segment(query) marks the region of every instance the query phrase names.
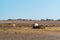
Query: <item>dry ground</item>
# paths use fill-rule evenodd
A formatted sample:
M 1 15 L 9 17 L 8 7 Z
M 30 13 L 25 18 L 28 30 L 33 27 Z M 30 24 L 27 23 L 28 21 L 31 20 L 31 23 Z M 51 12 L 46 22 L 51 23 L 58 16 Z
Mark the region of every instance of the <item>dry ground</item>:
M 11 26 L 9 27 L 10 24 L 8 24 L 8 26 L 7 25 L 3 25 L 3 28 L 1 28 L 2 27 L 2 25 L 0 25 L 0 40 L 60 40 L 60 21 L 39 21 L 39 24 L 41 24 L 41 25 L 48 25 L 49 27 L 46 27 L 46 29 L 32 29 L 31 27 L 32 27 L 31 25 L 38 21 L 4 21 L 2 20 L 2 21 L 0 21 L 0 24 L 4 24 L 4 23 L 16 23 L 17 26 L 16 28 L 14 28 Z M 6 26 L 7 26 L 7 27 Z M 24 26 L 24 27 L 23 26 Z M 11 27 L 11 28 L 10 28 Z
M 54 27 L 60 27 L 60 21 L 39 21 L 39 22 L 38 21 L 7 21 L 7 20 L 4 21 L 4 20 L 0 20 L 0 28 L 2 25 L 3 24 L 3 27 L 9 26 L 8 27 L 12 27 L 12 25 L 11 24 L 15 23 L 16 24 L 16 27 L 22 27 L 23 25 L 24 27 L 31 27 L 32 26 L 32 24 L 36 23 L 36 22 L 39 23 L 39 25 L 47 25 L 47 26 L 52 27 L 54 26 Z M 7 24 L 8 22 L 9 24 Z M 10 24 L 11 23 L 11 24 Z
M 45 29 L 34 29 L 27 27 L 24 28 L 24 27 L 20 28 L 0 28 L 0 40 L 60 40 L 60 27 L 56 27 L 50 28 L 52 27 L 48 28 L 48 27 Z

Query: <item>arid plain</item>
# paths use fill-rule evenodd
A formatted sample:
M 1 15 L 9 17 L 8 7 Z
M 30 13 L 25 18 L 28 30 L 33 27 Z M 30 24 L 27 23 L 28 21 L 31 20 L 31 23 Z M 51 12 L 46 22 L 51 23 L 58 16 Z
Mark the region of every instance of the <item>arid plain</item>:
M 60 40 L 60 21 L 39 21 L 39 24 L 44 25 L 46 28 L 45 29 L 34 29 L 32 28 L 32 24 L 38 21 L 0 21 L 0 24 L 2 23 L 16 23 L 17 24 L 16 27 L 6 27 L 6 25 L 4 25 L 5 27 L 1 27 L 1 25 L 0 26 L 1 28 L 0 28 L 0 40 Z M 19 25 L 18 27 L 17 25 Z M 9 25 L 10 25 L 10 24 Z M 20 26 L 20 27 L 19 27 Z

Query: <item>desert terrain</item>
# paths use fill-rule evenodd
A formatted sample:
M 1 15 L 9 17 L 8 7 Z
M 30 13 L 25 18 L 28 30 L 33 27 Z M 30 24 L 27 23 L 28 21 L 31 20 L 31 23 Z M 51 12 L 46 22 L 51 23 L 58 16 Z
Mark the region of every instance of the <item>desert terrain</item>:
M 32 28 L 32 24 L 38 21 L 0 21 L 0 40 L 60 40 L 60 21 L 39 21 L 39 24 L 41 24 L 41 25 L 47 25 L 45 26 L 46 28 L 45 29 L 34 29 Z M 11 24 L 15 23 L 16 24 L 16 27 L 14 27 Z M 3 24 L 3 26 L 1 24 Z M 10 24 L 7 23 L 10 23 Z M 6 25 L 7 24 L 7 25 Z M 10 26 L 9 25 L 10 25 Z M 18 26 L 19 25 L 19 26 Z M 46 26 L 47 26 L 47 27 Z

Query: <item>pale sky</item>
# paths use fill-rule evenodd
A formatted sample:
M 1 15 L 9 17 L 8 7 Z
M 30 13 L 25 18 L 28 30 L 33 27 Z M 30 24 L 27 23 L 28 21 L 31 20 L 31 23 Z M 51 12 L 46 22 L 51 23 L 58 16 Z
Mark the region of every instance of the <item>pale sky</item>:
M 23 18 L 26 19 L 24 18 L 29 19 L 47 19 L 45 18 L 54 19 L 60 19 L 60 0 L 0 0 L 0 20 L 3 19 L 14 19 Z

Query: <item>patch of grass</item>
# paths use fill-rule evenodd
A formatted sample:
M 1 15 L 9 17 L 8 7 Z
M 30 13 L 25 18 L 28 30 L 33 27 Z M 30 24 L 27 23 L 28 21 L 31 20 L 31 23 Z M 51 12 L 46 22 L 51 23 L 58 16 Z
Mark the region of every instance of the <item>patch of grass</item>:
M 60 32 L 60 27 L 48 27 L 44 30 L 47 31 L 56 32 Z
M 60 32 L 60 27 L 46 27 L 46 29 L 33 29 L 28 27 L 20 28 L 16 27 L 18 28 L 0 28 L 0 32 L 9 33 L 17 33 L 15 34 L 20 33 L 37 33 L 50 32 Z

